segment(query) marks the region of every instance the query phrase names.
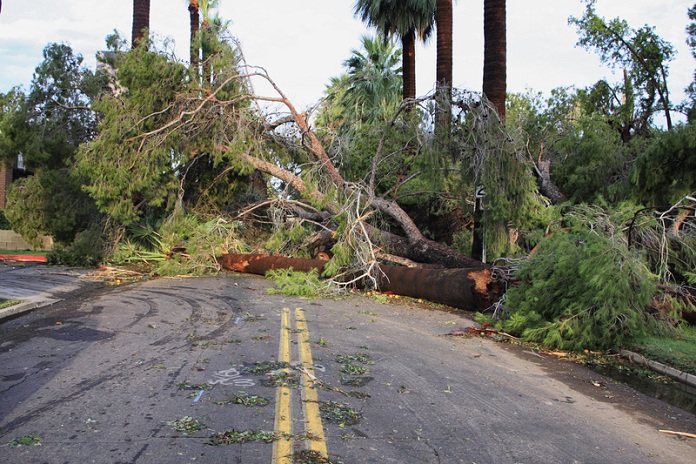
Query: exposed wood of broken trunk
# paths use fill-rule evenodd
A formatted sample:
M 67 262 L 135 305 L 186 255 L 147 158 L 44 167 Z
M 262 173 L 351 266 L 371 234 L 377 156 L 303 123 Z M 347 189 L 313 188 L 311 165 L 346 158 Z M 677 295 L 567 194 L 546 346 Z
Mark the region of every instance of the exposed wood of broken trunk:
M 378 280 L 379 290 L 413 298 L 419 298 L 467 310 L 485 309 L 494 303 L 502 294 L 500 284 L 493 279 L 488 269 L 433 269 L 411 268 L 381 264 L 380 267 L 381 275 Z M 292 268 L 297 271 L 307 272 L 313 269 L 322 271 L 326 261 L 283 257 L 261 254 L 223 254 L 219 260 L 223 268 L 234 271 L 264 275 L 268 270 L 286 268 Z

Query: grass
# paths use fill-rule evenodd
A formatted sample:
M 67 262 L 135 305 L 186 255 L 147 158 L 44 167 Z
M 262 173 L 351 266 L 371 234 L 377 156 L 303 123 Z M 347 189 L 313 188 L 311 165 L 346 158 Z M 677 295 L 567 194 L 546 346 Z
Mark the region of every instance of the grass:
M 0 298 L 0 309 L 2 309 L 18 304 L 22 302 L 22 300 L 16 299 L 8 299 Z
M 673 367 L 696 376 L 696 326 L 684 326 L 672 336 L 668 337 L 662 336 L 654 336 L 642 338 L 637 341 L 629 348 L 640 353 L 650 359 Z
M 0 255 L 14 255 L 43 256 L 47 256 L 51 251 L 42 251 L 20 250 L 10 250 L 0 249 Z

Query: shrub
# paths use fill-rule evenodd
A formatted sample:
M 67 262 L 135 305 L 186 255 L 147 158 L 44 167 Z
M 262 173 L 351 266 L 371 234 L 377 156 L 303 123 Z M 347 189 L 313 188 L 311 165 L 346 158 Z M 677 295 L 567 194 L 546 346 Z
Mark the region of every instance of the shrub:
M 0 210 L 0 230 L 12 230 L 11 224 L 10 223 L 8 219 L 6 218 L 4 210 Z

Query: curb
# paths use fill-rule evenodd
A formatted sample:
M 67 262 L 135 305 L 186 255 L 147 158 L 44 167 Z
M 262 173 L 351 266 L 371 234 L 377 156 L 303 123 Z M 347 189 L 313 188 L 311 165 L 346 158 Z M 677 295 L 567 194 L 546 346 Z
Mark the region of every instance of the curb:
M 36 255 L 24 255 L 4 254 L 0 254 L 0 260 L 7 260 L 25 262 L 46 262 L 47 260 L 46 256 Z
M 619 354 L 623 357 L 627 358 L 633 362 L 646 366 L 655 371 L 673 378 L 676 380 L 696 388 L 696 375 L 690 374 L 655 361 L 650 360 L 639 354 L 628 350 L 621 350 Z
M 48 298 L 44 299 L 36 299 L 33 301 L 26 301 L 6 308 L 0 309 L 0 324 L 5 319 L 11 317 L 43 307 L 50 306 L 62 300 L 60 299 L 51 299 Z

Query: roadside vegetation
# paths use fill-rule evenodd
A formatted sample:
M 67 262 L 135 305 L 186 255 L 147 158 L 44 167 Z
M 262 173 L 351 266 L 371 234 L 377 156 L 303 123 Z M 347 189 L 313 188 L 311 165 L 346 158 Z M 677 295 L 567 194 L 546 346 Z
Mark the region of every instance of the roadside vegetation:
M 513 335 L 557 350 L 603 350 L 656 340 L 685 338 L 685 321 L 696 319 L 696 81 L 684 102 L 671 102 L 667 78 L 675 49 L 647 25 L 637 30 L 621 19 L 606 20 L 596 13 L 597 1 L 587 1 L 584 15 L 569 22 L 578 31 L 578 44 L 597 54 L 608 67 L 624 70 L 618 82 L 603 80 L 585 88 L 563 87 L 544 95 L 533 91 L 505 96 L 504 69 L 486 67 L 484 93 L 451 87 L 452 76 L 439 78 L 436 93 L 420 97 L 410 95 L 412 77 L 404 72 L 412 58 L 403 48 L 431 33 L 442 12 L 433 10 L 382 11 L 377 2 L 359 1 L 355 12 L 377 30 L 344 59 L 345 72 L 327 83 L 324 99 L 313 109 L 297 109 L 264 70 L 245 64 L 239 46 L 215 8 L 208 8 L 192 36 L 193 51 L 189 64 L 176 59 L 166 43 L 143 37 L 129 41 L 117 33 L 107 37 L 100 71 L 89 71 L 66 43 L 48 43 L 29 90 L 18 87 L 0 96 L 0 158 L 11 163 L 19 155 L 34 174 L 14 183 L 7 198 L 6 221 L 31 244 L 42 234 L 52 235 L 57 247 L 48 257 L 50 263 L 76 265 L 137 265 L 155 275 L 202 275 L 220 272 L 219 256 L 224 253 L 264 253 L 276 256 L 329 259 L 320 275 L 275 270 L 276 292 L 309 296 L 346 289 L 359 281 L 367 290 L 376 286 L 380 262 L 465 268 L 489 262 L 494 279 L 506 290 L 502 299 L 478 317 Z M 696 54 L 695 7 L 684 13 L 685 38 Z M 272 95 L 256 95 L 252 82 L 261 80 L 275 90 Z M 500 46 L 494 33 L 486 38 L 486 47 Z
M 22 302 L 22 300 L 16 299 L 10 299 L 0 298 L 0 309 L 4 309 L 13 306 Z
M 682 325 L 669 337 L 651 335 L 636 339 L 627 347 L 638 352 L 648 358 L 662 363 L 696 376 L 696 326 Z

